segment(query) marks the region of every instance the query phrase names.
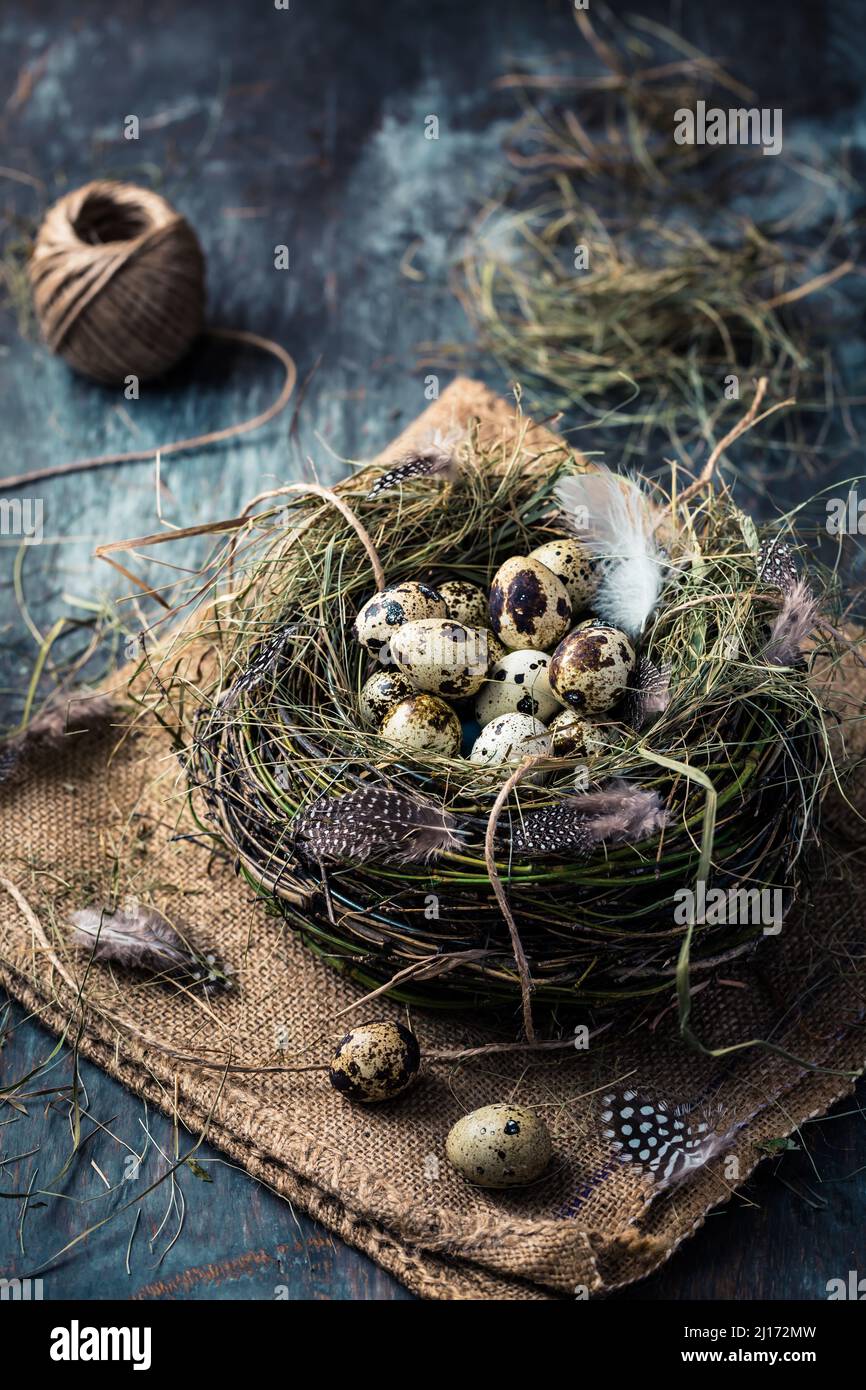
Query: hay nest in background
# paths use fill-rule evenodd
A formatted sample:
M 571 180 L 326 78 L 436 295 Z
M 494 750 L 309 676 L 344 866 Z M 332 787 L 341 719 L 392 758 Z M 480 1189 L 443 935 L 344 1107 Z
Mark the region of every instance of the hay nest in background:
M 216 600 L 198 624 L 188 624 L 159 671 L 160 702 L 180 735 L 193 809 L 202 830 L 229 851 L 254 889 L 328 962 L 372 988 L 383 986 L 400 999 L 436 1006 L 513 1006 L 522 997 L 529 1030 L 532 1005 L 609 1005 L 650 1000 L 654 1014 L 679 983 L 681 1007 L 694 971 L 703 980 L 718 964 L 757 947 L 760 923 L 688 923 L 675 911 L 677 890 L 703 881 L 714 888 L 779 888 L 789 901 L 796 892 L 801 851 L 816 832 L 821 796 L 835 774 L 825 711 L 805 661 L 778 646 L 808 584 L 823 606 L 834 601 L 824 575 L 780 560 L 779 531 L 762 537 L 724 489 L 654 491 L 672 574 L 637 654 L 671 673 L 668 708 L 642 728 L 633 693 L 604 721 L 602 747 L 588 759 L 549 759 L 543 786 L 481 768 L 458 756 L 411 761 L 358 721 L 358 694 L 372 664 L 350 635 L 356 611 L 384 581 L 466 579 L 486 586 L 501 562 L 563 532 L 553 492 L 559 480 L 587 466 L 563 446 L 528 452 L 525 433 L 514 443 L 490 446 L 470 436 L 446 477 L 416 477 L 370 495 L 381 468 L 365 468 L 330 492 L 297 484 L 272 496 L 268 510 L 244 521 L 215 563 Z M 300 820 L 325 797 L 337 816 L 364 789 L 413 799 L 445 816 L 457 833 L 431 862 L 409 862 L 380 844 L 364 862 L 312 862 L 296 834 Z M 657 794 L 667 824 L 639 842 L 602 842 L 588 855 L 569 850 L 539 858 L 517 848 L 530 815 L 574 803 L 577 766 L 586 765 L 590 792 L 627 786 Z M 821 628 L 821 652 L 835 660 L 835 638 Z

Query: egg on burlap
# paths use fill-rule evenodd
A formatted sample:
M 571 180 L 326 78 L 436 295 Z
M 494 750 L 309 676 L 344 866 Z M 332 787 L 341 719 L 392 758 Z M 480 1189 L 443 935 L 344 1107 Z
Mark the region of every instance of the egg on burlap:
M 612 708 L 625 693 L 629 677 L 635 663 L 635 653 L 626 634 L 617 629 L 599 624 L 582 624 L 562 640 L 553 653 L 549 672 L 552 691 L 561 702 L 580 713 L 602 713 Z
M 486 677 L 489 663 L 486 633 L 448 619 L 428 618 L 406 624 L 393 634 L 390 644 L 391 655 L 399 670 L 421 690 L 448 699 L 459 699 L 475 694 Z
M 552 1153 L 552 1145 L 547 1125 L 531 1110 L 515 1103 L 498 1103 L 481 1107 L 457 1121 L 447 1136 L 445 1150 L 448 1161 L 468 1182 L 481 1187 L 500 1189 L 525 1185 L 538 1179 L 548 1166 Z
M 347 1099 L 368 1103 L 388 1100 L 403 1092 L 414 1080 L 420 1065 L 420 1049 L 415 1035 L 399 1022 L 374 1022 L 354 1027 L 337 1044 L 329 1069 L 329 1079 L 333 1087 Z
M 561 706 L 550 687 L 548 670 L 550 658 L 545 653 L 528 649 L 508 652 L 490 668 L 487 679 L 477 695 L 475 708 L 478 722 L 484 727 L 501 714 L 518 713 L 533 716 L 545 724 Z
M 511 650 L 531 648 L 544 651 L 554 646 L 568 630 L 571 623 L 572 610 L 567 591 L 561 581 L 541 562 L 525 555 L 507 559 L 494 576 L 489 599 L 490 624 L 494 633 Z
M 486 628 L 489 622 L 488 597 L 484 590 L 477 585 L 465 580 L 453 579 L 438 585 L 437 590 L 446 604 L 446 617 L 472 628 Z
M 447 605 L 437 591 L 424 584 L 408 581 L 390 587 L 372 596 L 363 606 L 357 615 L 353 627 L 354 638 L 372 655 L 378 657 L 395 632 L 406 623 L 426 618 L 445 618 Z
M 379 727 L 386 714 L 396 704 L 417 692 L 417 687 L 400 671 L 382 669 L 374 672 L 363 685 L 359 698 L 359 711 L 363 722 L 372 727 Z
M 462 727 L 456 713 L 441 699 L 427 693 L 418 693 L 402 700 L 388 711 L 379 728 L 380 735 L 391 744 L 413 754 L 442 754 L 446 756 L 457 756 L 462 740 Z

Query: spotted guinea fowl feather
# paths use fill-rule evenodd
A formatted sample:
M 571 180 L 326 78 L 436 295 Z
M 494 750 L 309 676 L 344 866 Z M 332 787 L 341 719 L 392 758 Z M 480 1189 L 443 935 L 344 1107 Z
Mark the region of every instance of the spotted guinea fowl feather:
M 377 478 L 367 495 L 367 500 L 374 499 L 384 492 L 414 478 L 429 478 L 438 477 L 444 480 L 453 480 L 458 470 L 456 448 L 462 437 L 454 432 L 443 437 L 437 430 L 431 438 L 407 453 Z
M 441 807 L 422 798 L 372 784 L 335 798 L 322 797 L 298 815 L 291 827 L 298 855 L 307 862 L 362 863 L 375 859 L 396 863 L 427 862 L 461 844 L 458 821 Z
M 765 588 L 777 588 L 784 594 L 788 594 L 799 579 L 793 552 L 790 546 L 779 537 L 763 540 L 760 546 L 757 561 L 757 572 L 759 581 Z
M 681 1182 L 727 1148 L 739 1124 L 730 1124 L 725 1108 L 718 1104 L 672 1104 L 630 1089 L 621 1092 L 613 1091 L 602 1096 L 600 1117 L 603 1137 L 622 1163 L 651 1176 L 659 1190 Z
M 240 694 L 256 690 L 268 677 L 273 678 L 278 672 L 290 639 L 297 635 L 301 626 L 296 623 L 288 623 L 278 627 L 252 648 L 242 669 L 225 692 L 221 700 L 224 709 L 233 708 Z
M 634 729 L 639 732 L 650 720 L 659 716 L 666 710 L 670 701 L 670 681 L 672 669 L 671 663 L 666 661 L 659 667 L 649 657 L 641 656 L 629 681 L 623 703 L 623 719 Z
M 666 824 L 667 814 L 657 793 L 618 780 L 602 791 L 576 796 L 551 807 L 525 813 L 520 821 L 511 827 L 510 847 L 513 854 L 523 857 L 543 857 L 553 855 L 587 857 L 599 843 L 636 843 L 655 833 Z

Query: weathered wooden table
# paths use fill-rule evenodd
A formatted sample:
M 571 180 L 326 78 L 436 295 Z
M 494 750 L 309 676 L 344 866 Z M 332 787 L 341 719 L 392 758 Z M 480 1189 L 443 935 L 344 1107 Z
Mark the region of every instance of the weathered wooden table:
M 8 8 L 2 17 L 0 221 L 8 248 L 25 235 L 49 200 L 97 174 L 151 182 L 180 206 L 200 232 L 209 262 L 210 322 L 274 336 L 294 353 L 305 389 L 302 406 L 256 435 L 163 464 L 158 494 L 152 466 L 90 472 L 43 485 L 44 543 L 27 548 L 18 580 L 10 575 L 18 543 L 0 536 L 0 697 L 15 716 L 37 650 L 22 614 L 43 633 L 59 615 L 78 621 L 126 591 L 123 581 L 91 558 L 97 542 L 231 514 L 265 484 L 315 473 L 326 482 L 346 471 L 342 460 L 370 456 L 425 405 L 424 341 L 472 342 L 447 280 L 469 218 L 502 179 L 501 141 L 515 107 L 491 82 L 518 60 L 540 71 L 570 50 L 587 70 L 567 4 L 540 6 L 533 0 L 384 0 L 376 6 L 162 3 L 70 7 L 48 0 L 37 8 Z M 131 1297 L 401 1299 L 410 1296 L 390 1278 L 208 1150 L 172 1190 L 164 1183 L 148 1199 L 137 1223 L 121 1183 L 137 1153 L 146 1153 L 137 1177 L 153 1181 L 167 1168 L 177 1139 L 169 1123 L 91 1066 L 82 1067 L 82 1152 L 68 1173 L 69 1107 L 36 1095 L 0 1127 L 0 1194 L 46 1185 L 75 1200 L 0 1201 L 0 1278 L 34 1268 L 114 1208 L 118 1217 L 54 1263 L 43 1284 L 45 1298 Z M 823 1298 L 827 1280 L 864 1266 L 866 1117 L 853 1100 L 802 1133 L 803 1151 L 772 1160 L 662 1271 L 626 1298 Z M 279 389 L 279 368 L 254 352 L 208 343 L 166 381 L 143 389 L 137 402 L 74 377 L 37 344 L 20 299 L 0 318 L 0 474 L 194 435 L 257 412 Z M 786 6 L 782 64 L 776 0 L 751 0 L 682 16 L 682 4 L 643 3 L 643 10 L 679 26 L 705 48 L 732 57 L 766 103 L 829 133 L 862 98 L 862 57 L 846 40 L 856 6 Z M 0 1081 L 21 1075 L 50 1055 L 54 1040 L 12 1007 L 0 1052 Z M 71 1083 L 68 1057 L 60 1055 L 38 1087 Z M 493 366 L 468 355 L 467 365 L 499 390 L 506 386 Z M 125 117 L 138 116 L 139 139 L 124 139 Z M 289 270 L 274 267 L 278 246 L 289 248 Z M 430 115 L 438 117 L 439 139 L 424 138 Z M 3 264 L 14 290 L 14 259 Z

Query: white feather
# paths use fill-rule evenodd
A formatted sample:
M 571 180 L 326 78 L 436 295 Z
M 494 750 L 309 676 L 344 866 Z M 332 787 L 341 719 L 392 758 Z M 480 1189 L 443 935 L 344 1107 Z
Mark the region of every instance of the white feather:
M 591 556 L 603 564 L 603 575 L 593 607 L 598 617 L 636 638 L 641 634 L 660 596 L 667 562 L 656 540 L 653 513 L 644 490 L 636 481 L 601 466 L 591 472 L 566 478 L 557 485 L 555 492 L 569 527 L 584 545 Z

